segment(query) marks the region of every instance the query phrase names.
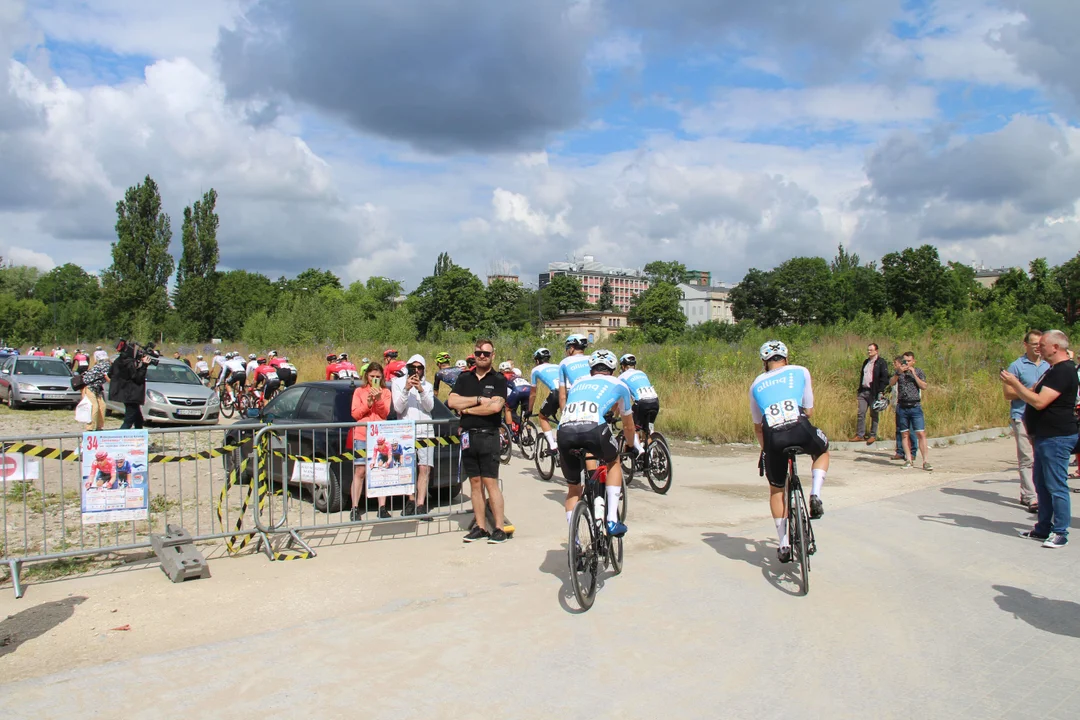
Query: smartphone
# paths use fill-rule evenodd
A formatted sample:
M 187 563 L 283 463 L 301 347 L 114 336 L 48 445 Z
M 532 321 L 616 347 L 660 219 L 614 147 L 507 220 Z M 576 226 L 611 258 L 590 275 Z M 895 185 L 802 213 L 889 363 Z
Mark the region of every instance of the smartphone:
M 381 379 L 376 377 L 371 380 L 372 387 L 376 388 L 380 387 Z
M 408 376 L 410 377 L 414 376 L 418 374 L 418 368 L 415 366 L 408 366 L 407 371 L 408 369 Z

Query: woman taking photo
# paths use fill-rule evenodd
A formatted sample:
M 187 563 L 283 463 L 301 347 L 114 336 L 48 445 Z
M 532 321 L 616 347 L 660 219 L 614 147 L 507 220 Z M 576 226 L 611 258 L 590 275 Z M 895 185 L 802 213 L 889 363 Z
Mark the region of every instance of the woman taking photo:
M 371 362 L 366 368 L 362 384 L 354 390 L 351 406 L 351 414 L 354 420 L 361 423 L 386 420 L 391 408 L 391 392 L 383 383 L 383 368 L 378 362 Z M 366 467 L 364 459 L 359 457 L 354 462 L 353 480 L 351 487 L 352 506 L 350 520 L 355 522 L 361 520 L 363 516 L 362 502 Z M 352 444 L 355 452 L 366 449 L 367 425 L 359 425 L 351 432 Z M 378 497 L 378 518 L 389 518 L 385 497 Z

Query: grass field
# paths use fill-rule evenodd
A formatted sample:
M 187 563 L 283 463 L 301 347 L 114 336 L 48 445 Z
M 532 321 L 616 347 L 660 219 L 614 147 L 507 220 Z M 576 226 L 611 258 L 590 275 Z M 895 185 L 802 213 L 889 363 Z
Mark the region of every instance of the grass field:
M 633 352 L 659 391 L 662 407 L 658 427 L 673 436 L 717 443 L 754 441 L 749 414 L 748 385 L 762 369 L 757 353 L 760 337 L 737 344 L 714 344 L 625 347 L 610 342 L 602 344 L 617 354 Z M 996 373 L 1013 360 L 1020 350 L 1002 342 L 931 331 L 900 344 L 880 340 L 882 355 L 888 359 L 907 350 L 915 352 L 918 366 L 926 372 L 929 385 L 923 400 L 930 436 L 943 436 L 1008 424 L 1008 409 Z M 850 334 L 828 335 L 806 344 L 791 343 L 792 362 L 808 367 L 814 379 L 815 403 L 814 422 L 833 439 L 846 439 L 856 431 L 856 382 L 868 339 Z M 301 381 L 322 379 L 326 346 L 302 348 L 276 348 L 297 366 Z M 428 379 L 433 379 L 435 353 L 446 349 L 454 359 L 465 357 L 472 349 L 469 345 L 435 346 L 423 342 L 397 347 L 403 360 L 418 352 L 429 360 Z M 497 362 L 509 358 L 527 374 L 535 347 L 522 342 L 496 346 Z M 383 347 L 360 345 L 330 348 L 336 352 L 347 351 L 358 366 L 363 356 L 381 359 Z M 891 436 L 894 426 L 891 412 L 885 412 L 880 430 L 883 436 Z M 554 358 L 561 356 L 561 346 L 551 345 Z M 247 354 L 248 347 L 230 346 Z

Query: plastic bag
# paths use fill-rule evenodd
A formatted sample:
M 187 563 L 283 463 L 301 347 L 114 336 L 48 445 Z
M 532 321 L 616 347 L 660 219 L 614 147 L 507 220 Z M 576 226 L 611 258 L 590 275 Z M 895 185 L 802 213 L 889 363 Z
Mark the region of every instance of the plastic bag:
M 84 396 L 75 409 L 75 418 L 77 422 L 88 424 L 91 422 L 92 416 L 92 402 Z

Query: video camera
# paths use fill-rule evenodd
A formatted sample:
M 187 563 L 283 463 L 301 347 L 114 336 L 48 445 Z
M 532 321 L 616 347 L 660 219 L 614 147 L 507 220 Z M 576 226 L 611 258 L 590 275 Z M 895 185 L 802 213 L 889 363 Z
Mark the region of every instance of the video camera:
M 133 356 L 136 363 L 142 362 L 142 357 L 150 357 L 149 364 L 155 366 L 159 365 L 160 352 L 156 350 L 156 343 L 150 342 L 144 346 L 134 343 L 130 343 L 133 350 Z M 116 345 L 116 350 L 119 352 L 124 350 L 129 344 L 127 340 L 121 338 Z

